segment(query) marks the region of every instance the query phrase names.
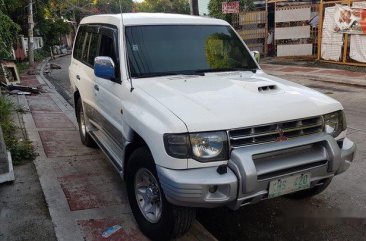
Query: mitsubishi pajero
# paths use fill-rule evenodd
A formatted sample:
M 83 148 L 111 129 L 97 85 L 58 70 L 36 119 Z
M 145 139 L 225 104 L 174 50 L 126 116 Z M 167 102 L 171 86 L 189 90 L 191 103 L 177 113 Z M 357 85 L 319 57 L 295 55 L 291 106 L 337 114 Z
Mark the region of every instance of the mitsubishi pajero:
M 167 240 L 185 233 L 195 217 L 195 207 L 207 208 L 225 206 L 235 210 L 243 206 L 283 195 L 292 198 L 305 198 L 320 193 L 330 184 L 332 178 L 346 170 L 354 158 L 355 144 L 346 137 L 347 125 L 342 105 L 337 101 L 321 93 L 295 83 L 265 74 L 258 64 L 257 53 L 251 52 L 232 27 L 225 20 L 169 14 L 132 13 L 134 14 L 101 15 L 86 17 L 81 21 L 75 41 L 69 73 L 74 93 L 75 108 L 82 142 L 88 146 L 99 145 L 126 183 L 130 205 L 137 223 L 145 235 L 154 240 Z

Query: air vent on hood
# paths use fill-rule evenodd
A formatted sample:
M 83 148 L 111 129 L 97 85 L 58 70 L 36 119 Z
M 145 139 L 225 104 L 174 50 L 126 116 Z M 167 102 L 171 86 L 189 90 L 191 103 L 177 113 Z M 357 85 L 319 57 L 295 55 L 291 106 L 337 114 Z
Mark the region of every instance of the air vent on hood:
M 270 92 L 276 90 L 277 90 L 277 86 L 275 85 L 265 85 L 267 86 L 262 86 L 258 87 L 258 92 L 263 93 Z

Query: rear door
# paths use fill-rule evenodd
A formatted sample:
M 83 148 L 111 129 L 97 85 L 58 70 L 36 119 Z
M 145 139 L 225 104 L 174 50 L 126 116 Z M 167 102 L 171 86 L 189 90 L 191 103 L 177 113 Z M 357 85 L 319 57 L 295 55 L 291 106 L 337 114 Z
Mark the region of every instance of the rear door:
M 70 78 L 76 85 L 78 89 L 82 99 L 85 112 L 89 119 L 94 120 L 95 118 L 95 112 L 97 107 L 96 102 L 95 78 L 94 75 L 94 59 L 97 54 L 97 47 L 99 44 L 100 39 L 99 32 L 99 25 L 81 25 L 76 38 L 73 56 L 70 67 Z

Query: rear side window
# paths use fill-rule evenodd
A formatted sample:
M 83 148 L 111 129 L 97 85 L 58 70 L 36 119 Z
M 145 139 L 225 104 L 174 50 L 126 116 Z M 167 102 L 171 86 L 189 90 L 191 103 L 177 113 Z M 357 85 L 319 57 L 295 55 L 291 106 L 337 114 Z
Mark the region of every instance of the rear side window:
M 89 37 L 88 52 L 88 54 L 86 58 L 87 63 L 88 63 L 93 66 L 94 66 L 94 61 L 96 56 L 97 58 L 97 50 L 99 39 L 99 34 L 95 33 L 91 33 Z
M 74 50 L 73 55 L 74 58 L 92 67 L 94 64 L 94 60 L 97 55 L 100 34 L 99 36 L 96 26 L 81 26 L 79 29 L 78 34 L 76 38 Z
M 81 60 L 83 48 L 83 44 L 85 39 L 85 36 L 86 32 L 84 31 L 84 27 L 80 27 L 77 35 L 74 48 L 73 57 L 76 59 Z

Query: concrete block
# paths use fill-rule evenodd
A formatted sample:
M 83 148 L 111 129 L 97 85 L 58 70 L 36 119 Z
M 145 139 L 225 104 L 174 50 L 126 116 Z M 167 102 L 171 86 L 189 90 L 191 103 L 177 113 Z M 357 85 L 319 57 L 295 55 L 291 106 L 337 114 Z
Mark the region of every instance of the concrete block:
M 0 174 L 0 183 L 8 182 L 16 180 L 15 179 L 14 172 L 12 162 L 11 154 L 9 151 L 7 154 L 8 167 L 8 171 L 4 173 Z

